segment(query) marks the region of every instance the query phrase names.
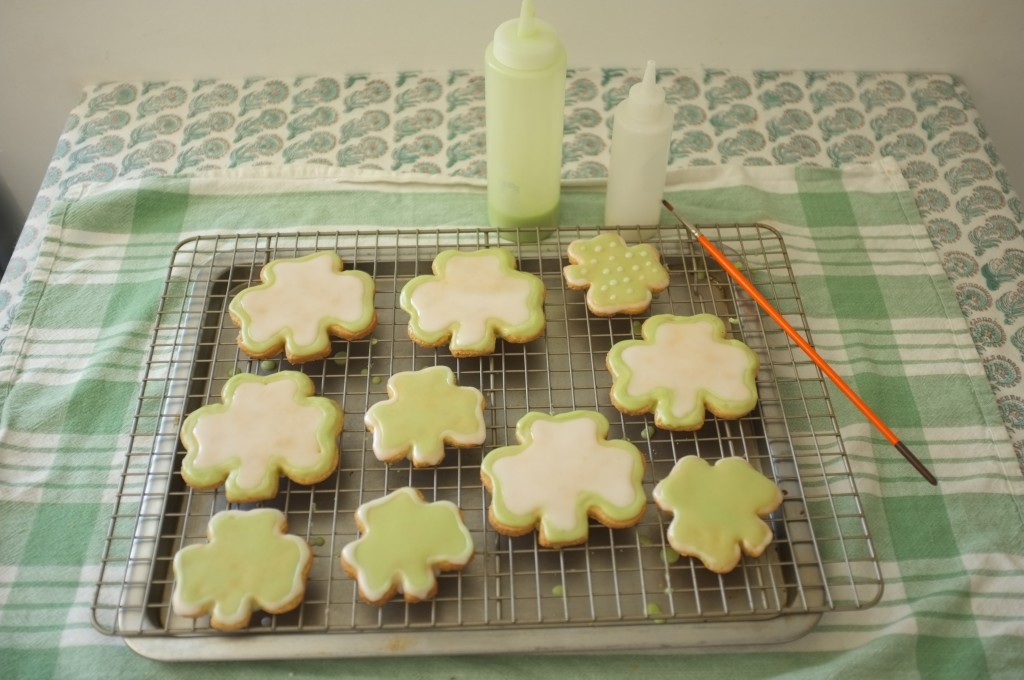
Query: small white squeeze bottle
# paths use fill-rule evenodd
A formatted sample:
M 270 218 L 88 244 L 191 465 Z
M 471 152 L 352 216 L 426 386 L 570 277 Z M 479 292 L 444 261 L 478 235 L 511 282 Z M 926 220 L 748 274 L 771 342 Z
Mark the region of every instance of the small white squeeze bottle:
M 656 73 L 654 61 L 648 61 L 643 80 L 631 88 L 628 97 L 615 109 L 610 148 L 610 156 L 605 208 L 605 224 L 611 226 L 652 226 L 660 223 L 663 194 L 665 185 L 670 141 L 673 125 L 673 113 L 666 103 L 664 89 L 655 83 Z
M 536 19 L 532 0 L 523 0 L 520 17 L 503 23 L 495 30 L 494 39 L 485 50 L 485 81 L 488 221 L 505 238 L 516 241 L 542 238 L 548 234 L 535 232 L 534 227 L 557 227 L 559 214 L 566 77 L 566 52 L 555 29 L 546 22 Z

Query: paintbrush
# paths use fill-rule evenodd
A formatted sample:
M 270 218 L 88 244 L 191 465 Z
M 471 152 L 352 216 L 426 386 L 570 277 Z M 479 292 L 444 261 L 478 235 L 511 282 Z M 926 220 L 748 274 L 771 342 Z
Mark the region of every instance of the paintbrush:
M 722 267 L 733 280 L 751 296 L 767 315 L 775 321 L 792 340 L 847 397 L 915 469 L 932 485 L 937 485 L 937 479 L 912 452 L 867 405 L 799 333 L 771 304 L 741 272 L 728 259 L 717 247 L 694 227 L 684 220 L 667 200 L 662 200 L 663 205 L 690 233 L 713 259 Z

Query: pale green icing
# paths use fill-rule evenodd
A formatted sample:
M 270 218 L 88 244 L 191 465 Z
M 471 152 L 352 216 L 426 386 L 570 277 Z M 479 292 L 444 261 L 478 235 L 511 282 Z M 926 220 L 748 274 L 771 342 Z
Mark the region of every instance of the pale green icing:
M 515 260 L 508 251 L 498 248 L 473 251 L 446 250 L 437 255 L 432 266 L 433 274 L 415 277 L 402 288 L 399 306 L 410 315 L 409 335 L 420 344 L 435 346 L 448 342 L 452 354 L 477 355 L 493 353 L 497 336 L 512 342 L 528 342 L 541 334 L 545 326 L 543 305 L 545 290 L 542 280 L 535 275 L 517 270 Z
M 343 426 L 343 413 L 337 403 L 330 399 L 313 395 L 315 385 L 307 375 L 295 371 L 286 371 L 266 376 L 240 374 L 229 379 L 222 390 L 222 402 L 201 407 L 187 417 L 181 429 L 181 439 L 186 451 L 181 470 L 182 476 L 189 485 L 201 489 L 214 488 L 224 483 L 228 502 L 245 502 L 272 498 L 277 492 L 279 477 L 282 473 L 296 482 L 313 484 L 327 477 L 337 467 L 338 453 L 337 437 Z
M 342 564 L 355 571 L 361 594 L 369 601 L 381 601 L 396 591 L 402 592 L 407 600 L 421 600 L 430 596 L 436 585 L 436 574 L 443 564 L 448 568 L 460 568 L 470 561 L 474 552 L 472 537 L 462 520 L 460 510 L 453 504 L 444 500 L 426 504 L 419 492 L 408 486 L 358 507 L 357 520 L 362 530 L 362 537 L 345 546 L 342 553 Z
M 362 337 L 373 330 L 376 320 L 373 280 L 365 272 L 354 270 L 344 272 L 341 258 L 334 252 L 319 252 L 299 258 L 273 260 L 261 269 L 261 284 L 243 289 L 230 301 L 229 312 L 240 326 L 240 341 L 244 350 L 257 356 L 280 351 L 282 345 L 290 361 L 301 361 L 304 357 L 321 356 L 328 351 L 331 334 L 352 339 Z M 288 274 L 279 276 L 278 269 Z
M 443 460 L 445 442 L 462 447 L 482 444 L 487 433 L 483 416 L 484 398 L 475 388 L 458 386 L 453 372 L 445 366 L 434 366 L 414 372 L 402 372 L 391 377 L 388 382 L 389 399 L 371 406 L 364 418 L 366 424 L 373 432 L 373 450 L 378 459 L 390 462 L 409 455 L 415 466 L 437 465 Z
M 651 302 L 653 292 L 664 290 L 669 284 L 669 273 L 660 262 L 660 255 L 654 246 L 647 244 L 628 246 L 620 234 L 604 233 L 591 239 L 573 241 L 568 248 L 568 256 L 572 263 L 564 268 L 563 272 L 568 284 L 575 288 L 587 288 L 587 304 L 595 313 L 612 314 L 628 310 L 639 311 L 646 308 Z
M 734 457 L 721 459 L 713 467 L 697 456 L 686 456 L 678 461 L 668 476 L 655 487 L 653 496 L 659 507 L 674 514 L 667 533 L 670 545 L 681 554 L 698 557 L 710 570 L 720 573 L 728 572 L 738 564 L 742 551 L 753 556 L 760 555 L 772 539 L 771 529 L 761 518 L 775 510 L 782 501 L 782 494 L 776 484 L 755 469 L 745 459 Z
M 647 503 L 642 486 L 644 459 L 638 449 L 626 440 L 607 440 L 608 422 L 601 414 L 590 411 L 576 411 L 552 416 L 534 412 L 529 413 L 516 424 L 519 444 L 495 449 L 486 455 L 481 466 L 481 476 L 490 486 L 492 498 L 489 515 L 498 530 L 515 536 L 539 527 L 542 544 L 555 546 L 570 545 L 586 541 L 588 536 L 588 515 L 611 524 L 628 525 L 639 521 Z
M 231 630 L 248 624 L 253 608 L 258 608 L 271 613 L 280 613 L 296 606 L 304 593 L 306 577 L 312 556 L 309 546 L 298 537 L 285 534 L 285 517 L 276 509 L 264 508 L 246 511 L 223 511 L 213 516 L 208 527 L 208 543 L 186 547 L 177 552 L 173 560 L 174 584 L 171 606 L 178 615 L 195 618 L 210 612 L 212 626 Z
M 717 317 L 707 313 L 691 316 L 656 315 L 647 320 L 642 326 L 642 339 L 621 341 L 613 346 L 607 357 L 607 366 L 613 377 L 612 400 L 620 410 L 635 414 L 653 411 L 657 426 L 671 430 L 696 430 L 703 425 L 706 409 L 722 417 L 740 417 L 750 412 L 757 404 L 756 376 L 759 366 L 758 356 L 742 341 L 725 338 L 724 323 Z

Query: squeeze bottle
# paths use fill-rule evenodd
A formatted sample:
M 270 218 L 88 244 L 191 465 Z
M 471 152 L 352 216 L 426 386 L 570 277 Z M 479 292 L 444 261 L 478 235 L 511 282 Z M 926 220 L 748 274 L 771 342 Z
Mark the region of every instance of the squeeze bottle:
M 555 29 L 547 22 L 536 19 L 532 0 L 523 0 L 519 18 L 503 22 L 495 31 L 493 40 L 485 49 L 485 85 L 488 217 L 491 226 L 497 229 L 502 237 L 514 241 L 527 241 L 542 238 L 551 232 L 536 232 L 535 227 L 554 227 L 558 225 L 561 177 L 566 69 L 566 52 Z M 517 229 L 529 227 L 520 234 Z
M 670 140 L 673 126 L 673 113 L 666 103 L 664 90 L 655 83 L 655 61 L 648 61 L 642 82 L 631 87 L 628 97 L 615 109 L 610 148 L 610 156 L 605 208 L 605 223 L 610 226 L 651 226 L 659 224 L 667 169 Z

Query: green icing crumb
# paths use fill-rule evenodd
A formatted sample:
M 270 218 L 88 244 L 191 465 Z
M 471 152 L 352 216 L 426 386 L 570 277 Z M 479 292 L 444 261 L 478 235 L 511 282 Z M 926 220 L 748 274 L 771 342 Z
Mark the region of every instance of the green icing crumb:
M 670 547 L 665 547 L 661 552 L 661 556 L 663 561 L 667 564 L 671 565 L 676 563 L 680 558 L 680 554 Z
M 273 360 L 265 360 L 260 363 L 260 368 L 265 371 L 274 371 L 277 367 L 277 362 Z
M 371 380 L 373 384 L 379 384 L 382 382 L 382 378 L 379 376 L 373 376 Z
M 665 619 L 659 617 L 664 613 L 658 604 L 653 602 L 648 602 L 646 608 L 648 616 L 660 618 L 653 618 L 653 623 L 660 624 L 665 623 Z
M 375 337 L 370 339 L 370 345 L 372 346 L 378 344 L 379 340 Z
M 560 597 L 564 595 L 564 588 L 562 584 L 557 584 L 551 588 L 552 595 Z
M 634 335 L 642 335 L 642 323 L 638 321 L 634 321 L 632 324 L 632 328 Z
M 729 324 L 735 326 L 739 325 L 739 323 L 738 319 L 734 317 L 730 317 L 728 320 Z
M 227 377 L 233 377 L 240 374 L 244 373 L 243 369 L 236 366 L 234 366 L 227 370 Z
M 663 613 L 660 607 L 657 603 L 653 602 L 648 602 L 646 606 L 646 610 L 649 615 L 659 615 Z
M 362 376 L 367 376 L 368 374 L 368 368 L 365 368 L 365 367 L 361 369 L 359 373 Z
M 335 364 L 340 366 L 345 364 L 347 360 L 347 353 L 344 351 L 339 351 L 333 355 L 332 360 Z
M 648 440 L 652 438 L 654 434 L 654 430 L 649 426 L 647 426 L 641 431 L 640 435 L 643 439 Z
M 325 545 L 325 539 L 321 536 L 313 537 L 310 543 L 312 546 L 319 547 Z
M 695 275 L 695 279 L 698 281 L 702 281 L 706 280 L 706 273 L 702 271 L 698 271 Z
M 645 534 L 638 534 L 638 538 L 640 545 L 645 546 L 649 546 L 654 544 L 654 540 Z

